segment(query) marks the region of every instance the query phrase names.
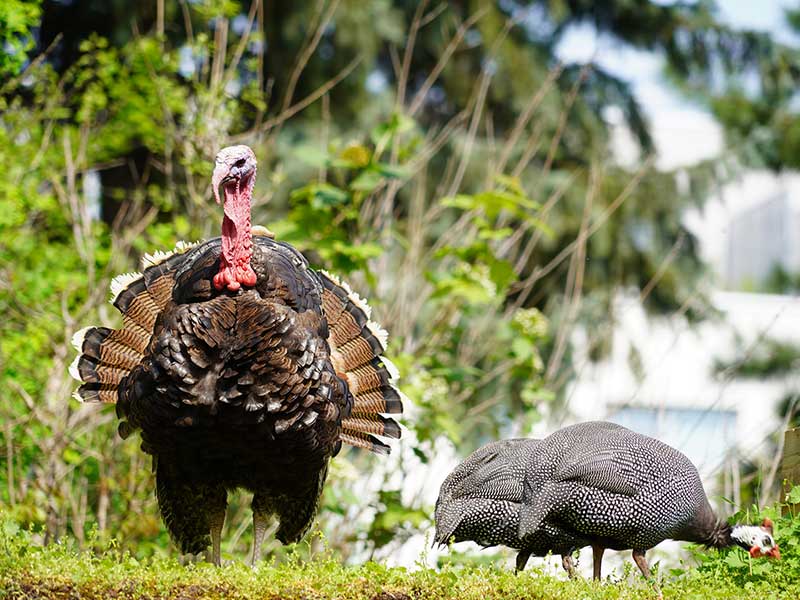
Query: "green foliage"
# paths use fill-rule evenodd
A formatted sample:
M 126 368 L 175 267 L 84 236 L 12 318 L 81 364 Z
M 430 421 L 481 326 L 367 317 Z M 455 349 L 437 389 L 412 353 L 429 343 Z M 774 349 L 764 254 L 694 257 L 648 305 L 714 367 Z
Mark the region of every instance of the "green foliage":
M 796 371 L 800 357 L 800 348 L 796 344 L 770 338 L 764 338 L 745 348 L 740 339 L 737 356 L 729 360 L 715 359 L 713 369 L 716 374 L 728 377 L 734 376 L 746 378 L 765 378 L 786 376 Z
M 28 59 L 28 53 L 36 46 L 31 30 L 39 23 L 41 16 L 41 0 L 6 0 L 0 4 L 0 79 L 17 75 Z
M 78 551 L 69 542 L 42 547 L 35 541 L 36 535 L 4 517 L 0 522 L 0 595 L 11 598 L 34 597 L 52 600 L 74 596 L 90 600 L 112 597 L 125 597 L 169 599 L 275 598 L 286 599 L 304 598 L 360 600 L 425 598 L 435 600 L 479 600 L 539 598 L 543 600 L 568 600 L 574 598 L 613 600 L 650 600 L 654 591 L 638 574 L 617 582 L 596 582 L 582 579 L 566 580 L 563 575 L 531 565 L 522 575 L 490 566 L 446 564 L 436 571 L 419 565 L 416 569 L 389 568 L 370 561 L 359 567 L 343 566 L 327 549 L 309 556 L 298 546 L 282 563 L 263 562 L 254 570 L 237 561 L 218 569 L 206 563 L 181 566 L 174 558 L 138 560 L 109 543 L 92 552 Z M 724 558 L 707 560 L 700 568 L 664 578 L 661 587 L 666 598 L 750 599 L 756 597 L 767 600 L 796 597 L 800 590 L 797 577 L 786 579 L 789 567 L 771 564 L 773 578 L 767 579 L 764 574 L 749 574 L 746 566 L 729 566 Z
M 792 273 L 788 272 L 780 265 L 775 265 L 768 275 L 761 288 L 764 292 L 778 294 L 792 294 L 796 295 L 800 290 L 800 273 Z

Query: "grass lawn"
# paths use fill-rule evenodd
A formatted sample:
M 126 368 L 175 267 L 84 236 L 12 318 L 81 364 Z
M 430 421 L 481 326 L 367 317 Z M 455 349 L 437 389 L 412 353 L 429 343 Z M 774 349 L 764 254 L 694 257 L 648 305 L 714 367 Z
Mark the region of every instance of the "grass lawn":
M 513 599 L 571 600 L 594 599 L 654 599 L 656 595 L 652 587 L 638 577 L 630 577 L 620 582 L 568 581 L 532 567 L 518 577 L 511 571 L 485 567 L 446 567 L 441 570 L 390 568 L 374 563 L 355 567 L 345 566 L 330 558 L 319 558 L 306 562 L 291 559 L 279 565 L 264 562 L 254 570 L 237 561 L 219 569 L 205 563 L 182 566 L 174 559 L 156 559 L 141 561 L 113 550 L 100 553 L 79 552 L 62 543 L 43 548 L 31 543 L 24 532 L 0 533 L 0 598 L 81 599 L 200 599 L 330 599 L 353 600 L 459 599 L 470 600 Z M 694 569 L 682 574 L 676 572 L 663 574 L 662 587 L 664 598 L 706 599 L 713 598 L 760 600 L 800 598 L 800 582 L 784 578 L 756 577 L 745 582 L 722 572 Z

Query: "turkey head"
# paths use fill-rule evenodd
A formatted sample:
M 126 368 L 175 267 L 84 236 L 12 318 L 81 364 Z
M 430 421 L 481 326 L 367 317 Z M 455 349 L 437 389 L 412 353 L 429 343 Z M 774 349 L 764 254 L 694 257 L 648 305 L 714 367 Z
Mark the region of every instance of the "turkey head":
M 256 276 L 250 264 L 252 254 L 251 213 L 251 199 L 255 182 L 257 162 L 253 151 L 246 145 L 238 145 L 224 148 L 217 154 L 212 179 L 213 191 L 218 204 L 223 197 L 222 247 L 219 272 L 213 277 L 213 284 L 217 290 L 227 289 L 235 292 L 242 286 L 255 286 Z

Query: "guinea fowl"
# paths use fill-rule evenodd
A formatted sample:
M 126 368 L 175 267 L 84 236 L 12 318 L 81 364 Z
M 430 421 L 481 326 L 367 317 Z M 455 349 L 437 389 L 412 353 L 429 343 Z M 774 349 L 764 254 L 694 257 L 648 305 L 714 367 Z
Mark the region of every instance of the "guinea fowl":
M 540 440 L 528 439 L 512 439 L 489 443 L 476 450 L 452 471 L 442 484 L 435 508 L 436 533 L 433 544 L 445 545 L 452 539 L 456 542 L 473 541 L 485 547 L 503 545 L 519 550 L 516 561 L 516 572 L 522 571 L 531 555 L 544 556 L 551 552 L 562 556 L 562 566 L 572 578 L 576 574 L 572 553 L 589 542 L 564 529 L 559 523 L 544 520 L 535 533 L 524 540 L 518 536 L 526 461 Z
M 716 517 L 705 494 L 697 469 L 686 456 L 668 445 L 615 424 L 603 422 L 586 422 L 567 427 L 555 432 L 531 448 L 525 466 L 518 535 L 523 541 L 535 538 L 543 523 L 554 520 L 592 545 L 594 552 L 594 578 L 600 579 L 602 555 L 605 549 L 632 549 L 634 560 L 644 576 L 649 579 L 650 572 L 645 556 L 646 551 L 667 539 L 693 542 L 716 548 L 740 545 L 754 557 L 765 556 L 780 558 L 780 552 L 774 540 L 771 521 L 766 520 L 759 526 L 737 524 L 732 526 Z
M 370 319 L 370 308 L 348 286 L 326 272 L 315 272 L 297 250 L 250 227 L 250 203 L 256 175 L 256 157 L 248 146 L 232 146 L 218 153 L 212 178 L 213 192 L 218 203 L 222 192 L 224 208 L 221 237 L 197 244 L 179 244 L 173 252 L 144 255 L 142 272 L 122 275 L 112 281 L 112 303 L 122 314 L 123 328 L 90 327 L 76 333 L 73 340 L 79 354 L 69 371 L 82 383 L 75 394 L 79 400 L 115 403 L 122 438 L 140 429 L 143 451 L 153 456 L 158 504 L 167 529 L 183 553 L 198 554 L 207 550 L 210 536 L 213 563 L 220 564 L 220 537 L 226 511 L 228 490 L 244 488 L 253 492 L 254 562 L 258 559 L 270 515 L 276 515 L 280 523 L 275 536 L 283 543 L 297 542 L 312 525 L 330 461 L 344 443 L 386 455 L 391 448 L 374 436 L 401 437 L 396 421 L 381 415 L 402 413 L 401 396 L 392 383 L 397 371 L 382 355 L 386 345 L 386 332 Z

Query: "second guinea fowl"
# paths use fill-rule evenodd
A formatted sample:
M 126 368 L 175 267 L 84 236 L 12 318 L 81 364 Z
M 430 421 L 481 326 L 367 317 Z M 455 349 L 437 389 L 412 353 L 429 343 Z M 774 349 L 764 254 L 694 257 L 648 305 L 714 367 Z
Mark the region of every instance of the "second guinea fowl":
M 540 441 L 532 439 L 511 439 L 486 444 L 474 452 L 455 468 L 442 484 L 435 510 L 436 533 L 434 542 L 444 546 L 452 539 L 456 542 L 473 541 L 485 547 L 502 545 L 519 550 L 516 561 L 516 571 L 523 570 L 530 556 L 544 556 L 551 552 L 562 556 L 562 565 L 572 578 L 576 573 L 572 555 L 575 550 L 587 545 L 588 541 L 563 528 L 559 523 L 547 520 L 542 523 L 535 533 L 524 540 L 518 536 L 526 461 Z

